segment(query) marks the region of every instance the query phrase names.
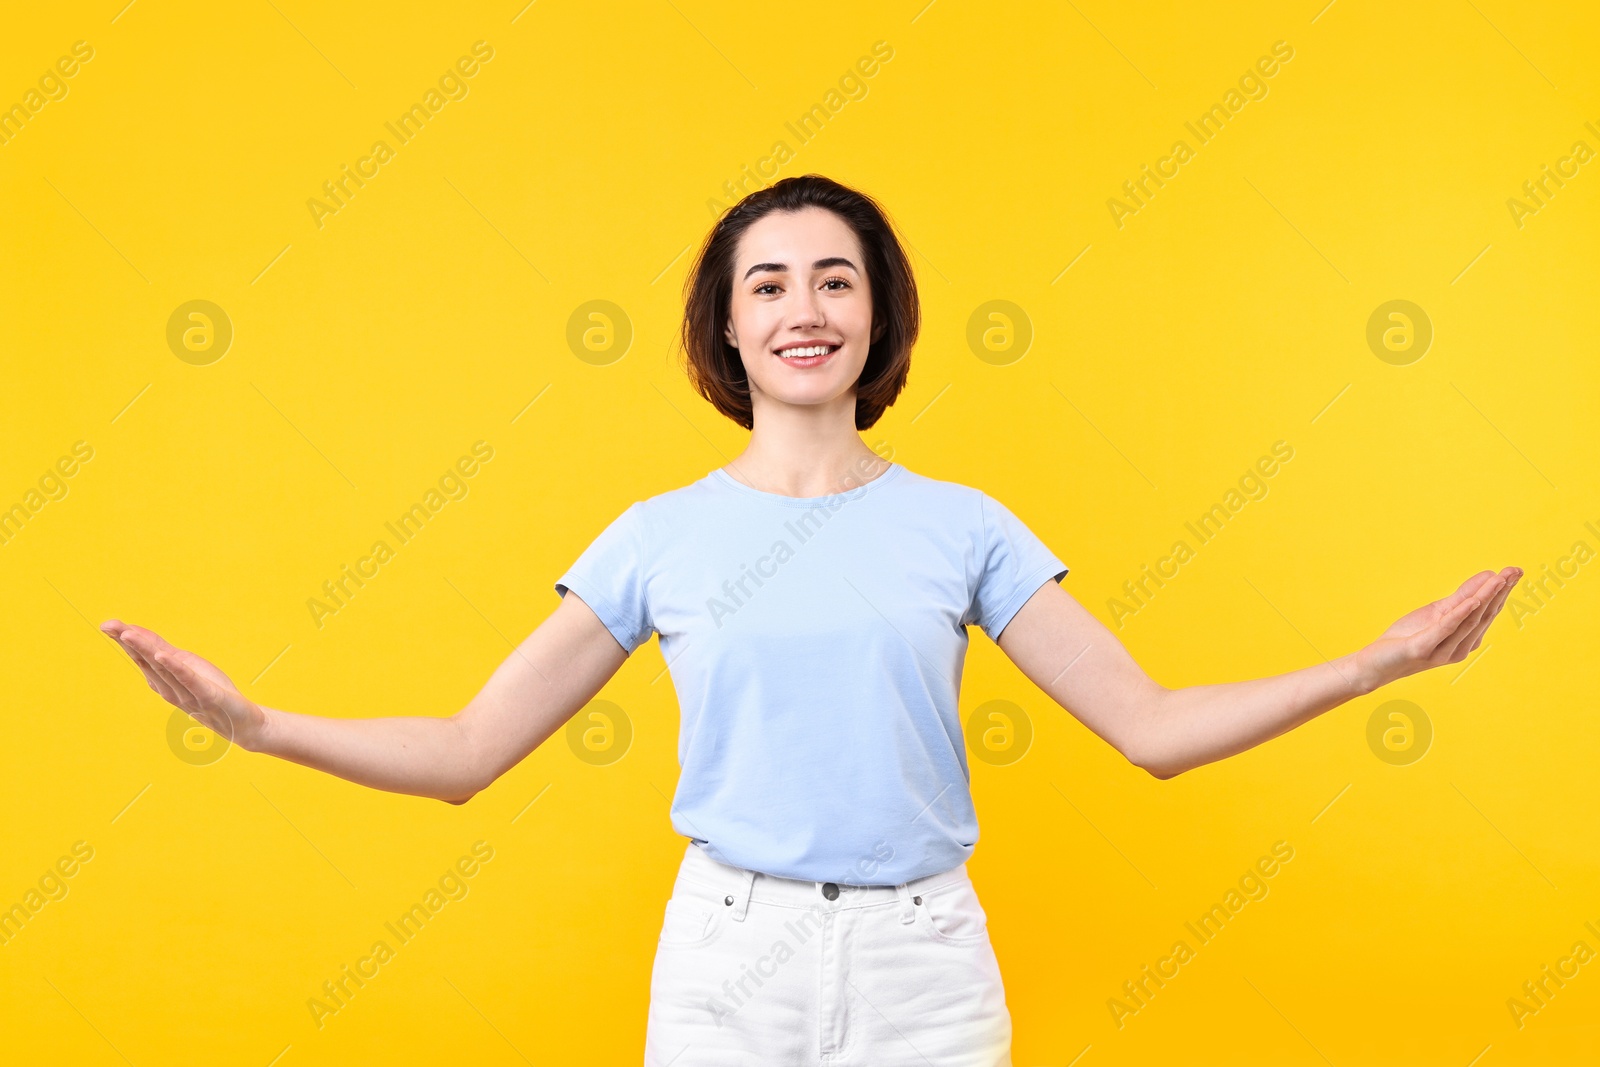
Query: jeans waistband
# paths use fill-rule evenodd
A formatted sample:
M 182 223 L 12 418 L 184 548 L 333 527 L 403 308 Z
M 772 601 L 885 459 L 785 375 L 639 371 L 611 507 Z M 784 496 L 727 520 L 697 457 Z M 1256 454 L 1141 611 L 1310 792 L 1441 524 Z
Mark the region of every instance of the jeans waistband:
M 964 863 L 950 870 L 916 879 L 897 885 L 875 885 L 861 886 L 784 878 L 729 865 L 713 858 L 698 845 L 690 841 L 677 878 L 712 888 L 722 895 L 736 920 L 742 921 L 751 902 L 787 907 L 830 911 L 883 905 L 898 901 L 901 905 L 902 922 L 914 921 L 913 907 L 920 902 L 920 894 L 969 879 Z

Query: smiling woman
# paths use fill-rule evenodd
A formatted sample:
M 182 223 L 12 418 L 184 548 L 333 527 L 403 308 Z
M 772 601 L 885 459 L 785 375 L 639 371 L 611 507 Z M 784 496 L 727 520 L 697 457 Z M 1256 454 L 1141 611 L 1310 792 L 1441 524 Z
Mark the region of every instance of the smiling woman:
M 690 380 L 719 412 L 751 431 L 743 452 L 698 480 L 628 504 L 553 584 L 560 603 L 456 715 L 332 720 L 254 704 L 215 666 L 139 627 L 104 623 L 160 695 L 248 751 L 268 753 L 378 788 L 464 804 L 561 729 L 654 633 L 680 703 L 679 780 L 669 814 L 686 846 L 663 918 L 651 980 L 644 1060 L 654 1067 L 904 1062 L 907 1046 L 938 1067 L 1009 1067 L 1012 1024 L 985 913 L 966 867 L 979 836 L 958 699 L 971 627 L 979 627 L 1032 682 L 1135 766 L 1162 780 L 1248 749 L 1395 679 L 1463 659 L 1479 645 L 1521 569 L 1477 573 L 1450 595 L 1407 614 L 1359 651 L 1279 676 L 1170 690 L 1150 678 L 1113 634 L 1060 585 L 1068 568 L 1019 516 L 983 490 L 927 476 L 880 457 L 861 438 L 903 390 L 921 313 L 909 261 L 886 216 L 873 199 L 819 175 L 802 175 L 748 196 L 716 221 L 688 278 L 682 337 Z M 732 588 L 741 594 L 734 613 L 713 602 Z M 731 579 L 729 562 L 756 561 Z
M 868 197 L 812 175 L 784 180 L 744 199 L 722 217 L 702 248 L 686 284 L 686 306 L 681 335 L 690 381 L 721 413 L 750 430 L 763 381 L 787 347 L 829 346 L 829 356 L 787 360 L 796 370 L 837 363 L 824 383 L 806 387 L 818 395 L 854 384 L 856 430 L 872 427 L 904 388 L 920 320 L 920 307 L 910 262 L 880 207 Z M 812 243 L 836 254 L 817 254 L 808 261 L 775 251 L 734 266 L 746 233 L 777 248 L 777 237 L 798 224 L 813 234 Z M 782 320 L 799 296 L 811 304 L 795 322 Z M 743 349 L 758 347 L 772 358 L 745 361 Z M 861 334 L 846 346 L 845 330 Z

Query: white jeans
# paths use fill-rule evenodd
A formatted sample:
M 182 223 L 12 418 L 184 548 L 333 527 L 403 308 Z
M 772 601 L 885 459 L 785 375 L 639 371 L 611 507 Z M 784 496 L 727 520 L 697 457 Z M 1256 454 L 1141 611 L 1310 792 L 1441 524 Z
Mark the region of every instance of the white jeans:
M 902 885 L 857 887 L 779 878 L 719 863 L 690 842 L 666 909 L 652 975 L 644 1067 L 650 1067 L 1010 1067 L 1011 1022 L 985 916 L 964 866 Z

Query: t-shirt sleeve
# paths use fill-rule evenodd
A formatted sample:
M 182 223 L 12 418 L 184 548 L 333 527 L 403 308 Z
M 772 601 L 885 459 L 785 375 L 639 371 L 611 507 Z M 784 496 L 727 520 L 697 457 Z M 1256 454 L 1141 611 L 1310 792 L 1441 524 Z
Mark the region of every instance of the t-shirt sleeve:
M 1048 580 L 1060 581 L 1069 570 L 1040 539 L 1007 508 L 986 494 L 980 494 L 985 556 L 967 622 L 978 625 L 996 642 L 1003 630 L 1026 601 Z
M 563 597 L 570 590 L 592 609 L 626 652 L 630 653 L 655 631 L 646 596 L 647 573 L 642 503 L 634 503 L 599 534 L 555 584 L 555 591 Z

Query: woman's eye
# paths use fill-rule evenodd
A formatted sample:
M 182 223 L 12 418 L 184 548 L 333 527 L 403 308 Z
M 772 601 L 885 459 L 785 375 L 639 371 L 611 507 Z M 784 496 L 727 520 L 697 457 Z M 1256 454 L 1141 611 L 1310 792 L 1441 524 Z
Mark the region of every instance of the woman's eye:
M 849 288 L 850 284 L 847 279 L 837 278 L 829 278 L 822 284 L 826 287 L 833 287 L 836 283 L 839 288 L 829 288 L 829 291 L 838 291 L 842 288 Z M 751 291 L 755 294 L 762 295 L 778 289 L 776 283 L 761 283 Z

